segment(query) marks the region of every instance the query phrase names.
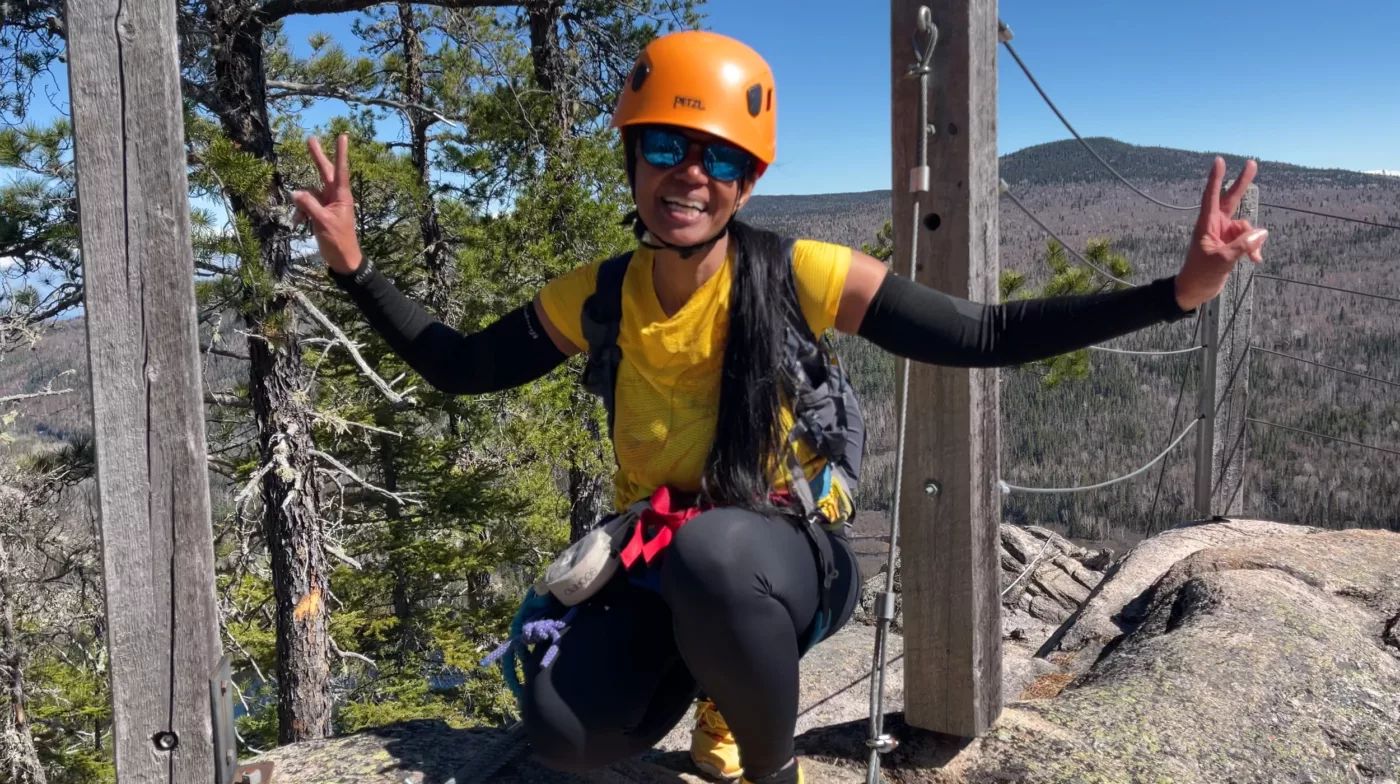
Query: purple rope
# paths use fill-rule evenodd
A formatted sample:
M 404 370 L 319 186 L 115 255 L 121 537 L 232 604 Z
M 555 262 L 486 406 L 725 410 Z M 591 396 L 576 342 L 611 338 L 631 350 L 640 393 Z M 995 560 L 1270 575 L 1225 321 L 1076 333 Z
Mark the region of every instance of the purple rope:
M 548 667 L 557 656 L 560 637 L 576 614 L 578 608 L 572 608 L 560 619 L 541 619 L 524 624 L 521 633 L 515 638 L 506 641 L 482 661 L 482 666 L 491 666 L 506 654 L 513 646 L 518 645 L 522 647 L 542 643 L 548 640 L 551 644 L 541 662 L 542 667 Z
M 576 608 L 571 608 L 566 615 L 559 619 L 544 619 L 525 624 L 519 639 L 525 645 L 542 643 L 547 639 L 551 644 L 541 662 L 541 667 L 548 667 L 557 655 L 559 638 L 576 613 Z

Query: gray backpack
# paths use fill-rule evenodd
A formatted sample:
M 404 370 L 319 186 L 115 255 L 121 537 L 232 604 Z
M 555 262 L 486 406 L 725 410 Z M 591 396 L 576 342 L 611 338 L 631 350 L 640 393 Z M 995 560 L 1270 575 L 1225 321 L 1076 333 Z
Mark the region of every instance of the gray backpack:
M 808 447 L 825 458 L 831 473 L 836 475 L 853 496 L 860 476 L 865 440 L 863 414 L 847 374 L 829 342 L 814 335 L 796 306 L 785 330 L 784 359 L 784 379 L 787 392 L 793 401 L 797 421 L 790 440 L 805 439 Z M 608 431 L 611 437 L 615 423 L 614 389 L 622 352 L 616 343 L 620 328 L 623 279 L 632 255 L 631 251 L 604 261 L 600 266 L 594 294 L 587 299 L 582 310 L 582 332 L 589 345 L 589 356 L 581 377 L 581 386 L 602 398 L 608 420 Z M 825 472 L 810 486 L 798 481 L 792 489 L 809 517 L 816 512 L 815 500 L 825 495 L 831 476 Z M 783 239 L 788 294 L 796 304 L 797 291 L 792 269 L 793 239 Z M 786 452 L 794 477 L 802 475 L 792 443 Z

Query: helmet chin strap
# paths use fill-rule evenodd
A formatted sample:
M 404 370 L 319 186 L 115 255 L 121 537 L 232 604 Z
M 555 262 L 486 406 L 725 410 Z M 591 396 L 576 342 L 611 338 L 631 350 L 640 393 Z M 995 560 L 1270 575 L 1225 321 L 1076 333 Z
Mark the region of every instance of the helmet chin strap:
M 702 250 L 710 247 L 728 234 L 731 225 L 743 203 L 736 203 L 735 207 L 729 218 L 716 234 L 702 242 L 683 246 L 670 243 L 653 234 L 642 220 L 638 211 L 634 209 L 624 220 L 624 223 L 631 223 L 635 235 L 640 243 L 654 250 L 670 249 L 678 252 L 682 259 L 689 259 Z
M 697 253 L 712 246 L 727 234 L 729 229 L 729 221 L 712 237 L 699 243 L 683 246 L 672 244 L 652 234 L 638 216 L 633 229 L 638 231 L 638 239 L 642 244 L 655 250 L 668 249 L 677 251 L 682 259 L 689 259 Z

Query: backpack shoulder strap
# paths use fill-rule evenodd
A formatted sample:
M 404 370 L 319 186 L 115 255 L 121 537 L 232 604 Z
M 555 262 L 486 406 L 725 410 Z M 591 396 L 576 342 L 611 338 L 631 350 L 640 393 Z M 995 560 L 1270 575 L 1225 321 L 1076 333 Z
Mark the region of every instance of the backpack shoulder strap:
M 795 247 L 797 240 L 791 237 L 783 236 L 781 241 L 782 257 L 785 261 L 786 266 L 783 278 L 786 283 L 787 293 L 791 306 L 787 311 L 789 315 L 789 322 L 799 337 L 816 343 L 816 336 L 812 334 L 810 327 L 802 311 L 800 298 L 798 294 L 795 264 Z
M 614 395 L 617 370 L 621 360 L 621 352 L 617 345 L 622 313 L 622 289 L 626 271 L 632 255 L 630 251 L 605 261 L 600 265 L 594 293 L 586 300 L 581 312 L 581 326 L 583 335 L 588 344 L 589 356 L 582 374 L 581 383 L 585 389 L 602 398 L 608 420 L 608 434 L 612 436 L 615 419 Z

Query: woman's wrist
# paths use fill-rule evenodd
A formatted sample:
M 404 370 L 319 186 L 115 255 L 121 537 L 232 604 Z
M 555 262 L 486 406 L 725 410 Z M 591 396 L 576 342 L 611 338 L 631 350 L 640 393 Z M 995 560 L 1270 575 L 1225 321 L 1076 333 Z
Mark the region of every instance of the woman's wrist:
M 361 257 L 356 259 L 355 265 L 348 272 L 343 272 L 333 267 L 328 266 L 328 274 L 338 286 L 344 289 L 352 287 L 363 287 L 377 271 L 370 261 Z
M 349 252 L 340 254 L 340 263 L 333 263 L 327 259 L 327 266 L 333 271 L 338 274 L 346 276 L 352 276 L 361 266 L 363 262 L 362 254 L 357 246 Z

